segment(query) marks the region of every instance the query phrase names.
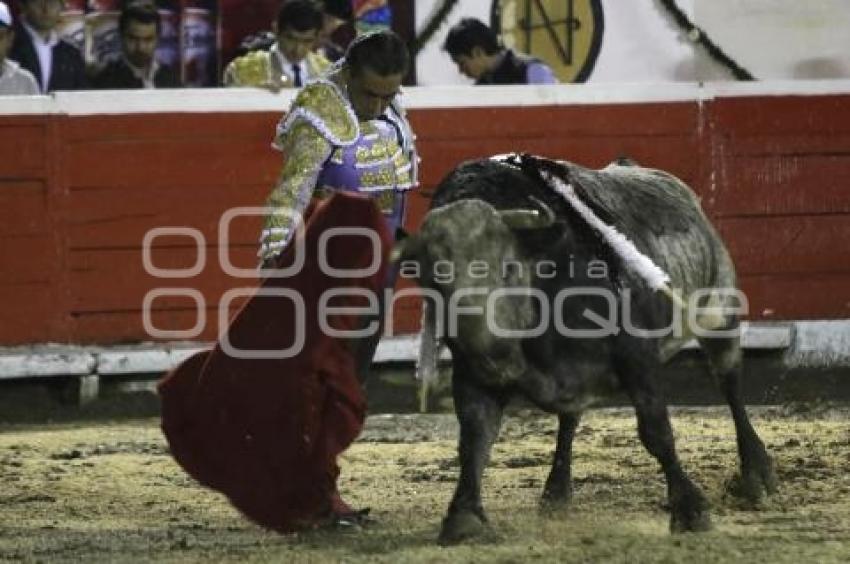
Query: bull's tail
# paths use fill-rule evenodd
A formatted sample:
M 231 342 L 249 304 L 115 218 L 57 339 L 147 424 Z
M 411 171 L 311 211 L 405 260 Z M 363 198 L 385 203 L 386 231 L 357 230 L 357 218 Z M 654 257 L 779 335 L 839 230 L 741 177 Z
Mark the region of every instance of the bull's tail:
M 415 374 L 420 383 L 420 410 L 423 412 L 427 411 L 429 390 L 438 378 L 438 365 L 440 350 L 440 341 L 437 334 L 437 317 L 436 306 L 427 299 L 423 299 L 422 318 L 419 339 L 419 349 Z

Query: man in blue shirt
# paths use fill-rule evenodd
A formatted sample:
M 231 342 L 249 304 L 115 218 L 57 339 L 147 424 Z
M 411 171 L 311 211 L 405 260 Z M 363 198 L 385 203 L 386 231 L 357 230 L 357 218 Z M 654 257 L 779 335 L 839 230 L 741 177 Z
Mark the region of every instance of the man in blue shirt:
M 443 47 L 449 54 L 461 73 L 474 80 L 477 85 L 506 84 L 557 84 L 558 81 L 550 67 L 536 58 L 501 46 L 495 33 L 481 21 L 473 18 L 465 18 L 451 28 Z

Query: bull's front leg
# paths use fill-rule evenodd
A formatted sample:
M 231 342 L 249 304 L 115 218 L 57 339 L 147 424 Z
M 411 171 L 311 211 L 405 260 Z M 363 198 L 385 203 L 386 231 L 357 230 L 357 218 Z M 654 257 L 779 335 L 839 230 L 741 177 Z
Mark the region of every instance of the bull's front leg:
M 439 538 L 439 544 L 454 544 L 483 533 L 487 522 L 481 500 L 481 483 L 483 472 L 489 460 L 490 450 L 497 437 L 501 423 L 504 401 L 469 381 L 469 375 L 460 359 L 456 358 L 454 362 L 453 391 L 455 409 L 460 425 L 459 450 L 460 474 L 455 493 L 443 522 Z
M 559 424 L 556 447 L 551 470 L 545 485 L 541 501 L 541 509 L 545 512 L 557 511 L 566 507 L 572 498 L 571 471 L 571 450 L 575 432 L 581 415 L 569 413 L 559 414 Z

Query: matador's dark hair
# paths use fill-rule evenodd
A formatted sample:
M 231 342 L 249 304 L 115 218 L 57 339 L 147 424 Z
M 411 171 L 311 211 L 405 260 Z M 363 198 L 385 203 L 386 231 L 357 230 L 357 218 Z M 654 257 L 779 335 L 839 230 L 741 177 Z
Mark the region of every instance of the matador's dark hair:
M 380 76 L 387 76 L 395 74 L 406 75 L 409 67 L 409 53 L 407 47 L 402 39 L 392 31 L 386 30 L 365 34 L 358 37 L 349 45 L 345 57 L 346 63 L 351 70 L 352 74 L 357 74 L 367 67 Z

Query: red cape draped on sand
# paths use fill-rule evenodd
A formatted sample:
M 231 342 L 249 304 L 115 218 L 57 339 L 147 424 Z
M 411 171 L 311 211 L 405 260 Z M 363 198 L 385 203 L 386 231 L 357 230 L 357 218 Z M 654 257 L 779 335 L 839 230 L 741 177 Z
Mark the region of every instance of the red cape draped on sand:
M 361 432 L 367 406 L 355 370 L 355 358 L 345 341 L 327 336 L 320 328 L 317 312 L 320 297 L 326 289 L 341 287 L 367 289 L 381 295 L 391 240 L 382 215 L 371 200 L 341 193 L 310 209 L 304 232 L 305 265 L 292 277 L 268 278 L 262 283 L 262 289 L 291 289 L 304 298 L 303 326 L 296 328 L 294 300 L 288 297 L 254 296 L 244 304 L 227 331 L 229 341 L 236 350 L 283 351 L 295 344 L 296 331 L 303 331 L 305 344 L 301 353 L 286 359 L 244 359 L 226 355 L 221 342 L 212 350 L 193 355 L 159 383 L 162 406 L 162 427 L 174 457 L 187 472 L 204 485 L 224 493 L 239 510 L 259 524 L 284 533 L 322 522 L 332 514 L 350 511 L 336 492 L 337 458 Z M 372 276 L 361 278 L 336 278 L 321 271 L 317 261 L 320 235 L 331 227 L 363 227 L 372 229 L 381 238 L 381 266 Z M 339 269 L 369 268 L 375 251 L 364 236 L 339 234 L 327 239 L 328 264 Z M 346 331 L 358 327 L 358 315 L 330 315 L 330 326 Z M 364 307 L 366 300 L 350 297 L 332 299 L 330 306 Z M 296 245 L 289 245 L 279 259 L 278 265 L 292 265 Z

